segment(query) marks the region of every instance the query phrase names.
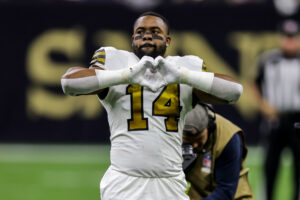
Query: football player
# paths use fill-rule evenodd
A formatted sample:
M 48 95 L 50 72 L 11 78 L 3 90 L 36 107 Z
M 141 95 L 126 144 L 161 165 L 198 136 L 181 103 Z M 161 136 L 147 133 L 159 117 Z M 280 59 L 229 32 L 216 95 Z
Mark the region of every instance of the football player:
M 64 74 L 61 80 L 63 91 L 67 94 L 75 96 L 80 95 L 97 94 L 100 101 L 107 111 L 111 135 L 111 150 L 110 154 L 111 164 L 102 179 L 100 184 L 101 200 L 111 199 L 118 200 L 130 199 L 165 200 L 173 199 L 182 200 L 190 199 L 185 193 L 187 186 L 182 168 L 182 156 L 181 152 L 182 130 L 186 113 L 192 109 L 193 98 L 198 98 L 201 102 L 214 103 L 235 103 L 239 98 L 242 92 L 242 86 L 228 76 L 204 71 L 205 67 L 202 59 L 196 56 L 166 56 L 165 52 L 171 41 L 168 21 L 162 16 L 153 12 L 147 12 L 138 17 L 134 24 L 132 39 L 133 52 L 119 50 L 113 47 L 102 47 L 95 52 L 89 69 L 80 67 L 72 67 Z

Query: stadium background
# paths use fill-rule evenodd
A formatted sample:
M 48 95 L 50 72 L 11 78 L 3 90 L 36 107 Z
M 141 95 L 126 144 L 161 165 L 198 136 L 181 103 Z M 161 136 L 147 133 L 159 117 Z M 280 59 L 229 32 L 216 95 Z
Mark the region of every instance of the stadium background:
M 94 51 L 101 46 L 113 46 L 120 49 L 130 50 L 130 41 L 133 22 L 141 11 L 118 3 L 99 1 L 68 2 L 62 1 L 38 1 L 32 2 L 0 1 L 0 13 L 1 35 L 0 40 L 1 70 L 0 87 L 1 91 L 0 106 L 0 199 L 8 200 L 21 199 L 26 200 L 45 199 L 98 199 L 99 193 L 98 187 L 100 179 L 109 163 L 109 131 L 105 112 L 95 96 L 71 97 L 63 95 L 60 85 L 60 76 L 71 66 L 87 66 Z M 235 4 L 219 3 L 197 3 L 193 2 L 179 3 L 164 2 L 150 9 L 165 15 L 170 20 L 172 41 L 167 53 L 173 55 L 183 55 L 190 54 L 197 55 L 205 60 L 210 71 L 228 74 L 240 81 L 244 87 L 244 93 L 237 105 L 215 106 L 216 111 L 222 114 L 244 129 L 246 133 L 246 140 L 249 150 L 248 165 L 251 169 L 249 178 L 258 200 L 262 199 L 264 195 L 262 164 L 264 156 L 264 139 L 263 128 L 260 124 L 261 116 L 257 111 L 257 107 L 250 89 L 257 70 L 256 65 L 257 56 L 263 51 L 276 47 L 277 42 L 276 25 L 287 16 L 279 14 L 271 2 Z M 283 155 L 281 176 L 276 195 L 278 199 L 289 199 L 291 190 L 289 179 L 291 175 L 291 161 L 288 150 Z M 299 21 L 300 17 L 297 12 L 290 17 Z

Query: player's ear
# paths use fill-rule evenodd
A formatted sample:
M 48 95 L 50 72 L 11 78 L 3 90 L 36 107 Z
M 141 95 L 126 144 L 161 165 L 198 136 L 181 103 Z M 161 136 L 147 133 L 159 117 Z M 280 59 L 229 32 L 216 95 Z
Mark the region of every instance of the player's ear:
M 170 46 L 171 41 L 171 37 L 169 36 L 167 36 L 166 39 L 166 46 Z

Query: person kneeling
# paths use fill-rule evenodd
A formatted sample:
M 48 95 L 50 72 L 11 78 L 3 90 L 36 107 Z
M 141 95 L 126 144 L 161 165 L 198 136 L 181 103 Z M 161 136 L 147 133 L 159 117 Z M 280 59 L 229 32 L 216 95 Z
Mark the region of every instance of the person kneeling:
M 249 168 L 244 168 L 247 151 L 244 141 L 244 133 L 240 128 L 220 115 L 213 112 L 208 105 L 202 104 L 201 105 L 197 104 L 193 110 L 187 114 L 185 125 L 183 131 L 183 155 L 184 159 L 183 166 L 186 176 L 187 181 L 190 183 L 190 187 L 187 192 L 191 200 L 219 200 L 250 200 L 254 199 L 252 191 L 247 178 Z M 195 156 L 187 155 L 187 144 L 193 149 L 194 155 Z

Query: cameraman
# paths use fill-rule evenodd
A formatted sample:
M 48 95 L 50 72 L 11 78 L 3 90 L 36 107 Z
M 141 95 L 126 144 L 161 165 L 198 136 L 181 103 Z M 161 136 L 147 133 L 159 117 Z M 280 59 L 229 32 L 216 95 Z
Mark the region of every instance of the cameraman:
M 214 113 L 210 107 L 204 104 L 196 105 L 194 109 L 187 115 L 183 132 L 183 139 L 184 145 L 191 144 L 197 156 L 196 160 L 185 170 L 187 182 L 188 180 L 191 185 L 188 194 L 191 200 L 228 200 L 250 200 L 254 199 L 252 191 L 248 182 L 247 176 L 249 169 L 244 168 L 247 151 L 244 141 L 243 131 L 238 127 L 226 119 L 219 115 Z M 184 156 L 185 160 L 187 160 L 185 154 Z

